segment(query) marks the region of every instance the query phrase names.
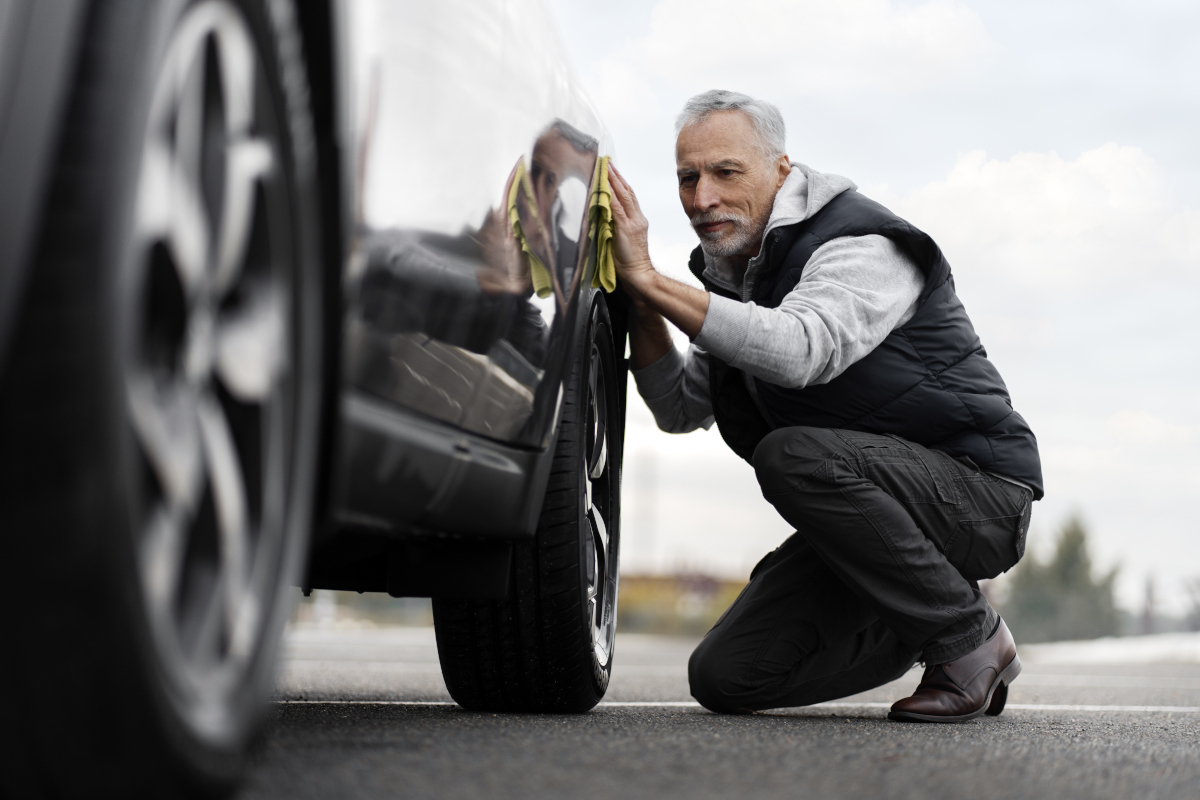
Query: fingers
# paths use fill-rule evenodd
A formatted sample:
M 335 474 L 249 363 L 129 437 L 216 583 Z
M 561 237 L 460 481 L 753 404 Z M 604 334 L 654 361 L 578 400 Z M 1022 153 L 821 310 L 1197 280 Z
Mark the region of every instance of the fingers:
M 628 195 L 627 191 L 617 186 L 614 181 L 609 183 L 612 188 L 612 201 L 611 206 L 615 217 L 623 224 L 627 222 L 630 218 Z
M 521 165 L 523 156 L 518 158 L 507 179 L 499 208 L 507 209 L 508 200 L 514 180 L 515 180 L 518 169 Z
M 640 209 L 636 196 L 632 188 L 619 172 L 612 166 L 610 161 L 610 185 L 612 185 L 614 190 L 614 194 L 621 193 L 621 200 L 630 206 L 634 209 Z
M 641 211 L 634 193 L 632 189 L 619 173 L 615 174 L 610 173 L 610 185 L 612 189 L 613 207 L 614 215 L 618 216 L 620 220 L 630 223 L 639 223 L 644 224 L 644 216 Z

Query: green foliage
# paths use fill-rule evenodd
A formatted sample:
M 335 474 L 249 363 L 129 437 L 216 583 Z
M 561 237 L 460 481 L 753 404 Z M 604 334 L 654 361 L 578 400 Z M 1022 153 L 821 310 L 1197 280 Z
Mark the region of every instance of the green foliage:
M 999 610 L 1017 641 L 1026 643 L 1091 638 L 1118 634 L 1118 613 L 1115 606 L 1113 587 L 1117 574 L 1117 567 L 1097 580 L 1093 578 L 1085 526 L 1077 517 L 1070 517 L 1060 531 L 1053 557 L 1044 564 L 1028 553 L 1011 575 L 1009 598 Z

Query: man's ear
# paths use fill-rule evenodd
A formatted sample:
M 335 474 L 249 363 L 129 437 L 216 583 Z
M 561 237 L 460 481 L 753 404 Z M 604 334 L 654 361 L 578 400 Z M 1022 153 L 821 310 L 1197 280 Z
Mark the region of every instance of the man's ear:
M 791 162 L 789 156 L 784 154 L 778 157 L 777 164 L 778 174 L 776 191 L 781 188 L 789 175 L 791 170 Z

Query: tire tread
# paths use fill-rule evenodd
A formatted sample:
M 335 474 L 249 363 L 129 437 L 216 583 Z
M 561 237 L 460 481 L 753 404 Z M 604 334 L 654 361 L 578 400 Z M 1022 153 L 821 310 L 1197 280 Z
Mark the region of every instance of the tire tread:
M 608 671 L 597 669 L 591 652 L 590 631 L 580 624 L 584 614 L 581 586 L 582 572 L 579 524 L 581 519 L 580 453 L 579 428 L 586 423 L 586 374 L 590 356 L 593 324 L 601 327 L 611 348 L 611 328 L 603 298 L 597 295 L 595 313 L 584 343 L 576 351 L 565 387 L 558 439 L 534 540 L 515 545 L 509 597 L 502 600 L 433 600 L 438 649 L 444 678 L 452 697 L 465 708 L 482 711 L 581 712 L 596 706 L 607 688 Z M 613 473 L 619 474 L 619 453 L 614 453 Z

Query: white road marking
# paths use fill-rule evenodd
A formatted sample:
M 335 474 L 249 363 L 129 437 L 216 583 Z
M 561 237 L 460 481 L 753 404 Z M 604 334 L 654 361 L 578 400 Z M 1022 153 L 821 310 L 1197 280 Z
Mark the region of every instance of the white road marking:
M 1034 686 L 1104 688 L 1146 688 L 1170 690 L 1200 690 L 1200 679 L 1193 677 L 1170 677 L 1040 673 L 1027 669 L 1020 677 L 1021 688 Z M 343 656 L 316 658 L 293 657 L 286 661 L 285 668 L 295 670 L 360 670 L 366 672 L 384 672 L 441 674 L 440 663 L 435 659 L 412 661 L 376 659 L 361 659 L 352 654 Z M 663 665 L 636 665 L 618 666 L 614 674 L 621 679 L 643 677 L 687 677 L 687 666 Z M 920 669 L 913 671 L 919 675 Z
M 1005 710 L 1040 711 L 1106 712 L 1183 713 L 1200 713 L 1200 706 L 1093 705 L 1043 704 L 1030 704 L 1008 703 Z M 447 701 L 356 700 L 277 700 L 276 705 L 312 704 L 321 705 L 436 706 L 457 706 L 455 702 Z M 702 708 L 696 701 L 602 701 L 597 707 L 621 708 L 626 707 L 657 708 Z M 828 702 L 805 707 L 804 708 L 890 709 L 892 704 L 875 702 Z

